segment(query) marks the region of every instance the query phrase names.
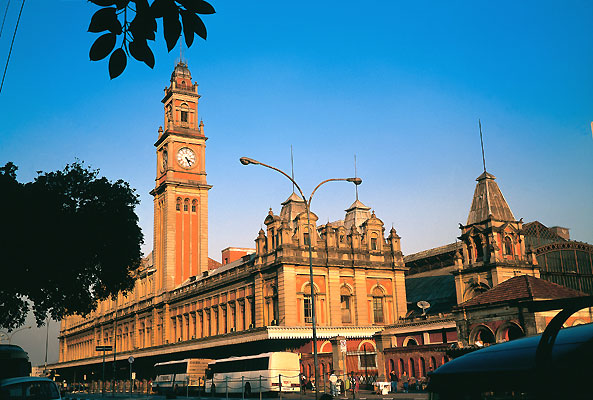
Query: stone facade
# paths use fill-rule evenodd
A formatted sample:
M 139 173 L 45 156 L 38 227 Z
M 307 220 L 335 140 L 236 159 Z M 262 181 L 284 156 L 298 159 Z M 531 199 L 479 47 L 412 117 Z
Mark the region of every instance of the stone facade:
M 360 364 L 357 358 L 375 354 L 371 336 L 406 315 L 405 272 L 399 237 L 393 227 L 386 238 L 383 222 L 358 199 L 347 209 L 344 220 L 318 226 L 315 214 L 311 213 L 311 238 L 308 233 L 304 201 L 294 193 L 283 203 L 278 216 L 270 210 L 264 221 L 266 230 L 260 230 L 255 240 L 255 250 L 230 248 L 223 266 L 208 258 L 207 248 L 208 192 L 211 187 L 206 181 L 204 124 L 198 121 L 197 105 L 200 97 L 186 64 L 179 62 L 175 68 L 164 96 L 165 129 L 159 129 L 156 144 L 157 171 L 154 195 L 154 249 L 137 271 L 135 288 L 128 295 L 101 302 L 96 311 L 85 316 L 74 316 L 63 319 L 61 328 L 59 362 L 55 367 L 67 376 L 86 371 L 90 374 L 100 365 L 101 355 L 95 352 L 96 345 L 112 345 L 116 353 L 108 357 L 119 363 L 133 355 L 144 379 L 150 377 L 155 361 L 191 356 L 211 358 L 260 352 L 272 349 L 304 352 L 304 360 L 312 352 L 311 305 L 308 242 L 312 245 L 314 284 L 320 352 L 333 352 L 329 338 L 344 335 L 350 348 L 366 340 L 363 351 L 352 349 L 353 365 Z

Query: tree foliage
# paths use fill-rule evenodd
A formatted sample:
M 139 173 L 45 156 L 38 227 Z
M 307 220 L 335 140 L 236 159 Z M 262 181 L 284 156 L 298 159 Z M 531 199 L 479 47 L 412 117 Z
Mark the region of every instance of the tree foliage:
M 133 273 L 140 263 L 143 238 L 134 209 L 139 202 L 137 193 L 123 180 L 111 182 L 80 162 L 76 162 L 59 171 L 39 174 L 33 182 L 23 184 L 16 180 L 17 167 L 11 162 L 0 168 L 0 208 L 3 212 L 3 221 L 0 233 L 0 249 L 3 277 L 0 281 L 0 327 L 11 330 L 23 325 L 28 311 L 32 310 L 40 326 L 49 314 L 54 320 L 73 314 L 85 314 L 94 310 L 100 300 L 116 296 L 119 291 L 127 292 L 134 287 Z
M 148 44 L 148 40 L 155 41 L 157 29 L 157 20 L 162 19 L 163 33 L 169 52 L 175 47 L 183 30 L 186 44 L 188 48 L 192 46 L 195 33 L 205 40 L 207 36 L 206 27 L 198 14 L 212 14 L 216 12 L 209 3 L 203 0 L 154 0 L 151 4 L 146 0 L 89 0 L 95 4 L 102 7 L 92 17 L 87 31 L 95 33 L 103 33 L 95 41 L 89 50 L 89 56 L 92 61 L 102 60 L 111 54 L 109 62 L 109 72 L 111 79 L 120 75 L 126 67 L 128 55 L 152 68 L 155 63 L 154 55 Z M 121 36 L 121 45 L 116 48 L 117 37 Z

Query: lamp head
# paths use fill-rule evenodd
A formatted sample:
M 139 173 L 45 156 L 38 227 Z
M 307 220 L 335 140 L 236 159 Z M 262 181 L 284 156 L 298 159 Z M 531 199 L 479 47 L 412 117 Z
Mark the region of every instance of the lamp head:
M 240 160 L 240 162 L 244 165 L 254 164 L 255 165 L 260 164 L 259 162 L 253 159 L 246 157 L 241 157 Z
M 358 186 L 359 185 L 362 183 L 362 179 L 357 177 L 355 178 L 347 178 L 347 181 L 350 182 L 351 182 Z

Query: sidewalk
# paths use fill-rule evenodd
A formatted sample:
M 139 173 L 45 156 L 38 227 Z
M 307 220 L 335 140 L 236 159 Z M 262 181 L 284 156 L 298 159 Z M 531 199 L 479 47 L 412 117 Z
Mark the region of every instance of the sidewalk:
M 355 395 L 355 400 L 403 400 L 407 399 L 414 400 L 428 400 L 428 393 L 424 392 L 418 392 L 404 393 L 400 392 L 383 395 L 378 394 L 365 390 L 361 390 Z M 165 400 L 166 396 L 152 395 L 148 396 L 144 393 L 133 393 L 130 397 L 130 393 L 115 393 L 115 399 L 153 400 Z M 62 399 L 77 400 L 99 400 L 103 398 L 100 393 L 94 393 L 90 394 L 84 393 L 65 393 Z M 297 393 L 282 393 L 282 400 L 315 400 L 315 393 L 309 391 L 305 394 Z M 175 396 L 176 400 L 218 400 L 222 399 L 226 400 L 225 394 L 219 394 L 215 397 L 209 396 L 192 396 L 187 397 L 182 395 Z M 334 400 L 353 400 L 352 394 L 350 391 L 347 396 L 343 394 L 334 397 Z M 238 400 L 242 400 L 241 395 L 229 395 L 229 399 Z M 111 392 L 105 394 L 104 399 L 114 399 Z M 259 400 L 258 394 L 244 400 Z M 262 399 L 281 399 L 277 396 L 271 397 L 267 395 Z M 319 393 L 320 397 L 324 393 Z

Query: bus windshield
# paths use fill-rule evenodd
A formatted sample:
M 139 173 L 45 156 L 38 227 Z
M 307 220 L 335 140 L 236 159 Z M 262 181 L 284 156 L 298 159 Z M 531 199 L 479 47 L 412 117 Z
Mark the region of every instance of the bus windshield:
M 177 362 L 158 364 L 155 365 L 155 369 L 156 375 L 179 374 L 185 374 L 187 371 L 187 361 L 181 361 Z

